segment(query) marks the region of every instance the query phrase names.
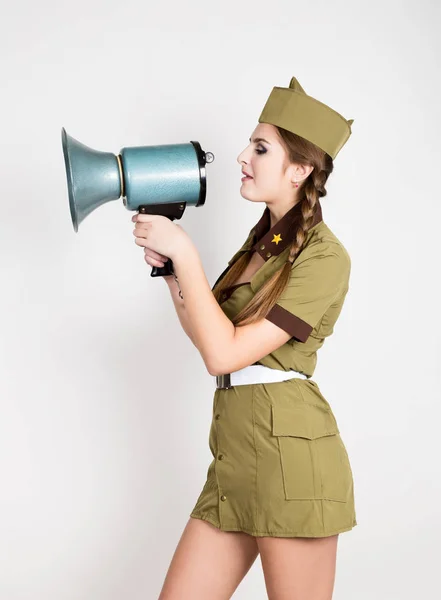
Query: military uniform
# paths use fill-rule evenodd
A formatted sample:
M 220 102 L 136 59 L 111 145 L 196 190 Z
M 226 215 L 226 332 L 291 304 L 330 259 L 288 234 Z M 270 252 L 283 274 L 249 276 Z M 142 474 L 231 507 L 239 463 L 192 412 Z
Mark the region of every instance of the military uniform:
M 347 250 L 323 220 L 321 206 L 319 201 L 303 245 L 292 265 L 287 286 L 265 318 L 289 333 L 291 337 L 286 343 L 255 363 L 286 372 L 293 369 L 307 377 L 215 389 L 209 443 L 213 459 L 208 468 L 206 481 L 190 516 L 208 521 L 223 531 L 242 531 L 254 536 L 293 537 L 324 537 L 350 530 L 357 524 L 354 503 L 354 485 L 351 465 L 332 409 L 312 377 L 316 366 L 317 352 L 331 334 L 341 311 L 349 286 L 351 263 Z M 347 120 L 334 110 L 304 92 L 297 79 L 292 77 L 289 88 L 274 87 L 258 121 L 271 123 L 298 134 L 325 151 L 334 159 L 351 134 L 353 119 Z M 287 262 L 300 215 L 300 203 L 296 203 L 271 229 L 268 206 L 215 284 L 216 285 L 244 251 L 257 251 L 265 262 L 254 274 L 250 281 L 229 286 L 220 302 L 221 309 L 231 319 L 250 301 L 264 283 Z
M 289 341 L 255 363 L 285 371 L 292 369 L 304 373 L 309 379 L 292 379 L 280 382 L 235 386 L 229 389 L 215 389 L 213 401 L 213 414 L 209 437 L 209 446 L 214 459 L 208 468 L 206 482 L 190 516 L 206 520 L 224 531 L 242 531 L 255 536 L 296 537 L 321 537 L 353 529 L 356 524 L 352 470 L 332 409 L 312 377 L 316 364 L 316 354 L 326 338 L 331 335 L 348 290 L 351 264 L 347 251 L 323 220 L 320 202 L 302 249 L 293 263 L 288 285 L 266 318 L 292 335 Z M 243 252 L 253 249 L 266 260 L 249 281 L 228 287 L 220 306 L 230 319 L 247 304 L 260 287 L 287 259 L 299 205 L 295 205 L 273 228 L 269 229 L 270 217 L 268 207 L 241 247 L 231 259 L 215 285 Z

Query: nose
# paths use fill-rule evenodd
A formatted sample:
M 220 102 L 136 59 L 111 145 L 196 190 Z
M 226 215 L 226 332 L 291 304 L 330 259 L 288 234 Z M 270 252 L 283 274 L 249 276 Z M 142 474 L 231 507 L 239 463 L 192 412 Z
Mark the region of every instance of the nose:
M 237 160 L 237 161 L 240 165 L 245 164 L 246 164 L 246 161 L 244 160 L 245 150 L 238 155 Z

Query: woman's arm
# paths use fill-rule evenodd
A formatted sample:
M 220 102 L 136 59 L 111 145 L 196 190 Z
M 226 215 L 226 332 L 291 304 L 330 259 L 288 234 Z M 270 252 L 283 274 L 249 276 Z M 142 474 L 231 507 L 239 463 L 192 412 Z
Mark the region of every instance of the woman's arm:
M 186 252 L 173 257 L 174 270 L 178 279 L 184 300 L 177 297 L 180 302 L 185 302 L 185 317 L 192 334 L 193 342 L 198 349 L 209 373 L 215 375 L 233 372 L 254 363 L 284 344 L 292 335 L 264 318 L 254 323 L 236 328 L 223 311 L 216 300 L 208 282 L 197 249 L 193 247 Z
M 140 222 L 133 232 L 136 237 L 135 243 L 145 247 L 146 261 L 153 266 L 160 266 L 168 257 L 173 261 L 174 271 L 179 281 L 179 287 L 170 290 L 182 326 L 200 353 L 208 372 L 212 375 L 230 373 L 252 364 L 287 341 L 292 335 L 266 319 L 262 319 L 256 323 L 239 327 L 236 334 L 236 328 L 220 307 L 206 278 L 198 251 L 187 234 L 179 225 L 175 226 L 167 219 L 160 215 L 138 215 L 131 220 Z M 158 250 L 150 248 L 149 239 Z M 168 234 L 172 241 L 167 245 Z M 179 298 L 180 287 L 183 298 Z
M 219 361 L 219 354 L 224 355 L 225 351 L 230 348 L 234 340 L 235 328 L 231 321 L 222 310 L 216 300 L 206 277 L 198 251 L 192 245 L 186 252 L 173 257 L 174 270 L 184 299 L 178 299 L 185 304 L 185 314 L 194 344 L 198 349 L 209 373 L 213 375 Z
M 190 323 L 185 309 L 184 300 L 180 298 L 179 294 L 179 290 L 173 275 L 169 275 L 167 276 L 163 276 L 163 278 L 166 282 L 168 286 L 175 308 L 177 314 L 182 327 L 195 346 L 197 347 L 194 338 L 192 334 L 191 329 Z

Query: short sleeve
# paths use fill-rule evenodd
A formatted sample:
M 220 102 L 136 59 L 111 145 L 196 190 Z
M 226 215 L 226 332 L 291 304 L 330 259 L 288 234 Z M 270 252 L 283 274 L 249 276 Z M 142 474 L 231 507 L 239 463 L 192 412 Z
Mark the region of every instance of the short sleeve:
M 270 310 L 265 318 L 283 329 L 301 342 L 305 342 L 314 328 L 329 308 L 348 286 L 351 265 L 349 256 L 345 249 L 335 244 L 330 249 L 329 244 L 323 244 L 305 254 L 302 251 L 298 258 L 301 262 L 294 261 L 287 285 L 275 304 Z

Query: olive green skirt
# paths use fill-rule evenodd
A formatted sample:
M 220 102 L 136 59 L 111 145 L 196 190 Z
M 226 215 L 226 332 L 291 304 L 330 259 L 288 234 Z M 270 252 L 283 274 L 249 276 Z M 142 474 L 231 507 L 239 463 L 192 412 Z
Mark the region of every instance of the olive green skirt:
M 223 531 L 242 531 L 254 536 L 295 537 L 324 537 L 347 531 L 357 525 L 354 502 L 354 486 L 351 466 L 333 412 L 314 381 L 294 378 L 288 381 L 242 385 L 227 389 L 215 389 L 213 401 L 213 414 L 209 436 L 209 445 L 213 459 L 208 468 L 206 482 L 190 516 L 207 521 Z

